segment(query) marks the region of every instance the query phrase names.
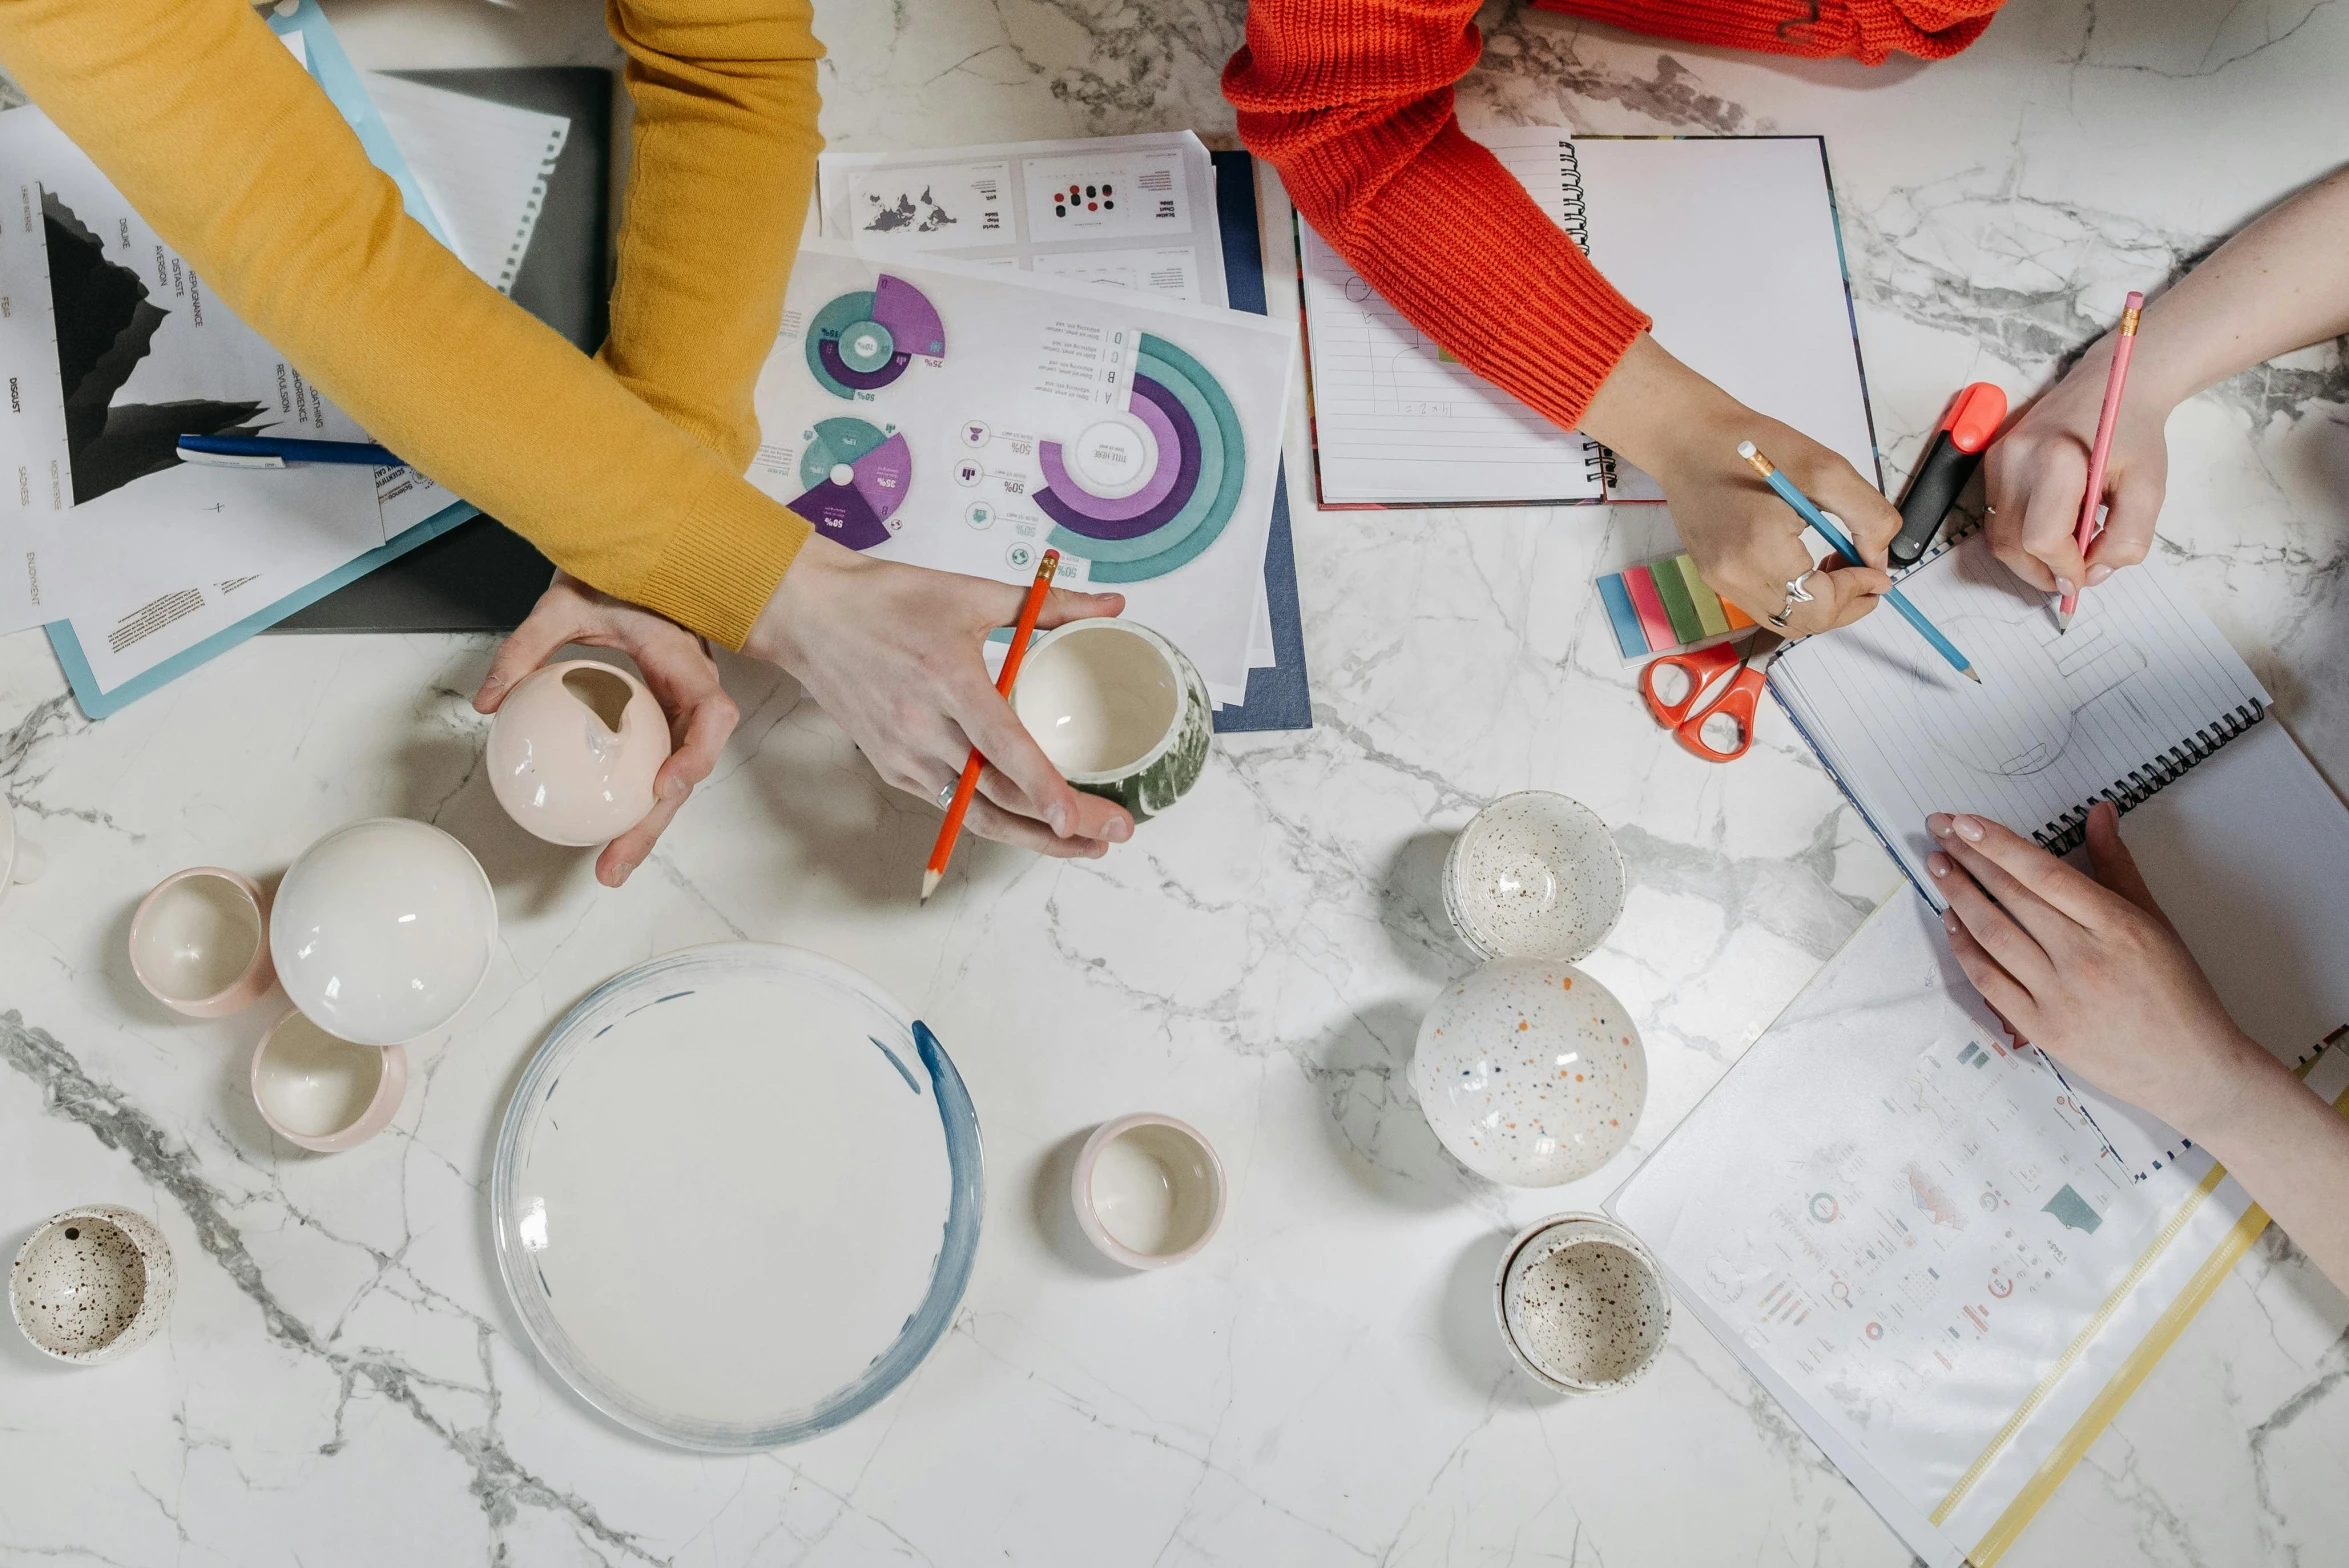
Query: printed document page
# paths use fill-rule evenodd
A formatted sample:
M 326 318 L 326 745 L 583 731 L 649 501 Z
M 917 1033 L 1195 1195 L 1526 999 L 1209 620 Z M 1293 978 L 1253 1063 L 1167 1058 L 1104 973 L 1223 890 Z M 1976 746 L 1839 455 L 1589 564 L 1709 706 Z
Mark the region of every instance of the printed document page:
M 794 269 L 780 331 L 756 392 L 763 439 L 748 477 L 840 544 L 886 557 L 1025 586 L 1047 546 L 1063 552 L 1059 582 L 1125 593 L 1129 617 L 1159 630 L 1192 658 L 1218 703 L 1245 701 L 1295 332 L 1263 317 L 1054 282 L 1014 271 L 932 259 L 919 267 L 883 262 L 828 242 L 803 248 Z
M 823 235 L 877 257 L 905 261 L 929 254 L 1217 308 L 1228 304 L 1212 160 L 1196 134 L 1183 131 L 887 153 L 827 153 L 818 161 Z

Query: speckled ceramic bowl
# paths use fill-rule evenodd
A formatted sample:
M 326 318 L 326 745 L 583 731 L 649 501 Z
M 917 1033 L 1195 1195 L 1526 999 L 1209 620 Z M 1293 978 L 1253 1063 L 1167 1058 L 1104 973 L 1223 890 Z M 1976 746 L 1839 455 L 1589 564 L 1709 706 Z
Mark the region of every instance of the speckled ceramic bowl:
M 1438 1139 L 1473 1172 L 1508 1186 L 1545 1187 L 1576 1180 L 1596 1170 L 1624 1146 L 1638 1123 L 1648 1082 L 1644 1053 L 1626 1009 L 1603 985 L 1570 964 L 1536 957 L 1492 961 L 1448 987 L 1424 1019 L 1411 1067 L 1411 1084 Z
M 1629 1231 L 1598 1214 L 1563 1214 L 1537 1222 L 1514 1237 L 1495 1274 L 1495 1311 L 1504 1339 L 1516 1363 L 1549 1387 L 1572 1395 L 1613 1392 L 1636 1380 L 1655 1363 L 1669 1335 L 1671 1295 L 1652 1256 Z
M 10 1276 L 10 1307 L 18 1328 L 35 1347 L 59 1361 L 91 1366 L 116 1359 L 152 1338 L 167 1319 L 175 1293 L 175 1271 L 170 1248 L 160 1230 L 147 1217 L 125 1208 L 97 1205 L 68 1211 L 52 1218 L 27 1240 L 15 1257 Z
M 1482 958 L 1543 957 L 1575 962 L 1598 948 L 1624 911 L 1626 880 L 1622 855 L 1607 824 L 1587 807 L 1563 795 L 1535 790 L 1506 795 L 1479 812 L 1456 838 L 1445 861 L 1441 883 L 1446 913 L 1465 942 Z

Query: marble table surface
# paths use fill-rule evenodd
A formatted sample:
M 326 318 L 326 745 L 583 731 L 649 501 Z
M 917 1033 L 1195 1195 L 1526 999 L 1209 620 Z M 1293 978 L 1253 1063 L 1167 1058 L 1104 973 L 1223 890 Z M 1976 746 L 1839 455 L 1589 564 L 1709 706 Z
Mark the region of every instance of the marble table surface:
M 479 768 L 481 638 L 262 638 L 101 725 L 81 719 L 37 636 L 0 640 L 0 785 L 54 868 L 0 907 L 0 1246 L 68 1204 L 117 1201 L 153 1215 L 180 1258 L 180 1299 L 165 1338 L 108 1370 L 63 1370 L 0 1333 L 0 1563 L 1219 1563 L 1904 1564 L 1909 1554 L 1725 1350 L 1685 1321 L 1650 1379 L 1612 1399 L 1558 1401 L 1508 1369 L 1485 1299 L 1503 1239 L 1540 1214 L 1597 1205 L 1633 1156 L 1565 1191 L 1507 1192 L 1470 1179 L 1435 1144 L 1404 1083 L 1421 1010 L 1471 959 L 1443 922 L 1434 875 L 1451 833 L 1485 800 L 1527 786 L 1574 794 L 1615 826 L 1632 871 L 1628 915 L 1589 966 L 1635 1013 L 1654 1081 L 1633 1155 L 1655 1144 L 1895 883 L 1889 864 L 1774 710 L 1750 759 L 1724 770 L 1681 754 L 1641 712 L 1587 584 L 1660 527 L 1635 509 L 1324 514 L 1300 506 L 1296 535 L 1318 728 L 1223 742 L 1194 798 L 1102 863 L 1069 866 L 968 847 L 940 900 L 917 917 L 910 893 L 936 814 L 882 788 L 833 724 L 770 671 L 729 667 L 745 719 L 715 779 L 624 892 L 597 889 L 585 855 L 539 846 L 501 817 Z M 933 1020 L 966 1074 L 988 1139 L 989 1211 L 975 1278 L 947 1339 L 906 1389 L 837 1435 L 752 1458 L 706 1458 L 652 1447 L 594 1417 L 536 1362 L 493 1275 L 482 1195 L 497 1115 L 550 1019 L 611 972 L 684 944 L 743 937 L 807 944 L 864 969 Z M 1983 377 L 2025 394 L 2102 328 L 2126 286 L 2152 286 L 2349 147 L 2349 5 L 2014 0 L 1975 50 L 1945 65 L 1786 64 L 1671 46 L 1499 6 L 1468 114 L 1626 132 L 1822 131 L 1834 167 L 1880 439 L 1897 480 L 1952 387 Z M 412 1050 L 415 1080 L 393 1131 L 356 1152 L 317 1158 L 272 1141 L 239 1086 L 270 1006 L 213 1024 L 171 1018 L 135 988 L 122 944 L 133 903 L 165 871 L 209 862 L 271 876 L 323 829 L 381 812 L 434 820 L 473 847 L 497 883 L 504 935 L 488 985 L 454 1028 Z M 2349 1306 L 2274 1234 L 2247 1259 L 2006 1560 L 2012 1565 L 2338 1562 L 2349 1539 Z M 864 148 L 1185 126 L 1229 134 L 1215 72 L 1240 35 L 1239 0 L 824 0 L 826 124 L 837 145 Z M 2281 717 L 2337 780 L 2349 777 L 2349 369 L 2328 349 L 2228 382 L 2177 415 L 2162 550 L 2278 697 Z M 1110 1275 L 1071 1243 L 1057 1199 L 1074 1142 L 1104 1117 L 1144 1107 L 1184 1116 L 1220 1146 L 1235 1190 L 1226 1230 L 1200 1259 L 1159 1276 Z M 342 0 L 328 8 L 366 65 L 613 62 L 592 0 Z

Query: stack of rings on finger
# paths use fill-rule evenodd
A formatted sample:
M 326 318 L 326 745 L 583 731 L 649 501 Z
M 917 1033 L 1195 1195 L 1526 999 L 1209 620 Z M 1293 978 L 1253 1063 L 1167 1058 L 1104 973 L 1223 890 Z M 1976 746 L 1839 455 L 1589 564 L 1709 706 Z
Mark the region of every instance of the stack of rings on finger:
M 942 787 L 937 797 L 937 805 L 942 811 L 950 808 L 952 800 L 959 785 L 959 779 L 948 782 Z

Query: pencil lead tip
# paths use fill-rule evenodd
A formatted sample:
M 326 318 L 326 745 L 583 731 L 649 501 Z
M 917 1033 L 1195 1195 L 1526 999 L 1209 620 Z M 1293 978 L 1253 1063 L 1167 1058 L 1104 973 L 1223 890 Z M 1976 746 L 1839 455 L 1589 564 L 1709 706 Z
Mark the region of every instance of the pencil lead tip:
M 2072 614 L 2059 608 L 2057 615 L 2059 637 L 2068 634 L 2068 630 L 2072 620 Z
M 925 870 L 923 884 L 920 896 L 920 904 L 925 905 L 936 889 L 941 879 L 941 874 L 935 870 Z
M 1983 684 L 1982 679 L 1973 666 L 1969 665 L 1962 672 L 1966 677 L 1972 680 L 1978 685 Z

